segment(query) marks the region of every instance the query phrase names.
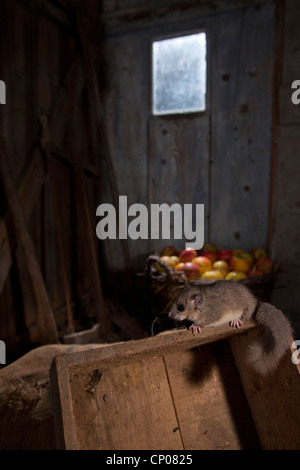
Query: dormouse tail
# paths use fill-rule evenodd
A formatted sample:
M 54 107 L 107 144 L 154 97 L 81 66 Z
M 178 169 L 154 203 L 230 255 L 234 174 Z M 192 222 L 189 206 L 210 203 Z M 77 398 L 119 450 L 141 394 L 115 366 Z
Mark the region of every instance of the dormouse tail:
M 250 365 L 259 373 L 265 375 L 273 371 L 279 364 L 289 347 L 292 331 L 289 322 L 280 310 L 268 303 L 263 302 L 259 304 L 258 308 L 255 315 L 255 321 L 260 325 L 264 327 L 262 331 L 257 336 L 253 344 L 249 347 L 248 358 Z

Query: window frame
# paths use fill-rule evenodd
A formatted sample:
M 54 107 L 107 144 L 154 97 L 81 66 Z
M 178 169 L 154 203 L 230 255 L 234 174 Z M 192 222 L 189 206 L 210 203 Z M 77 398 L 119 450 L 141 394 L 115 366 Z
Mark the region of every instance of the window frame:
M 191 116 L 202 115 L 208 112 L 208 91 L 209 69 L 209 39 L 208 28 L 200 28 L 181 31 L 171 33 L 161 34 L 153 36 L 150 41 L 150 116 L 157 118 L 171 118 L 175 116 Z M 185 111 L 180 111 L 161 113 L 154 113 L 154 97 L 153 88 L 154 84 L 153 75 L 153 43 L 159 41 L 181 37 L 194 35 L 201 33 L 205 33 L 206 41 L 206 79 L 205 102 L 205 110 Z

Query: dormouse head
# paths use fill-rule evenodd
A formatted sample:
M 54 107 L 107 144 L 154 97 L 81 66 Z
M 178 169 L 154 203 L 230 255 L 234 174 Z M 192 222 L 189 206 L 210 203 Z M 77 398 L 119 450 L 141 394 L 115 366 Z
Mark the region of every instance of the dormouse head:
M 195 289 L 188 288 L 182 291 L 175 301 L 171 308 L 169 313 L 169 317 L 176 320 L 181 321 L 188 319 L 193 320 L 193 314 L 196 309 L 203 299 L 203 295 Z

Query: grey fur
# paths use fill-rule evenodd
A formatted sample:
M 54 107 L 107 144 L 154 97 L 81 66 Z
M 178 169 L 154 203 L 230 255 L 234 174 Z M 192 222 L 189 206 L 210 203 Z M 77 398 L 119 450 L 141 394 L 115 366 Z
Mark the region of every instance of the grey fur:
M 169 316 L 174 319 L 181 321 L 188 320 L 201 327 L 209 326 L 220 323 L 226 323 L 228 316 L 233 315 L 237 318 L 246 320 L 252 318 L 260 325 L 264 327 L 263 331 L 258 334 L 254 342 L 249 348 L 247 357 L 250 365 L 261 374 L 267 374 L 271 372 L 276 368 L 288 349 L 292 332 L 288 321 L 281 311 L 269 303 L 259 302 L 249 289 L 241 283 L 222 280 L 216 282 L 195 287 L 189 287 L 183 290 L 178 296 L 170 309 Z

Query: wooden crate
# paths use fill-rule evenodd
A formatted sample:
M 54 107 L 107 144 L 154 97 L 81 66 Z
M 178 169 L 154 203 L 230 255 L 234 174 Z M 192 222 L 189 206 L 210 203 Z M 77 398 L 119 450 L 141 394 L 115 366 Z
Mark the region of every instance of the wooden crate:
M 226 325 L 216 328 L 205 328 L 201 334 L 194 336 L 190 330 L 172 330 L 150 338 L 100 346 L 96 349 L 55 357 L 50 370 L 51 389 L 54 409 L 57 445 L 61 449 L 151 450 L 212 449 L 300 449 L 300 379 L 298 367 L 292 363 L 289 351 L 275 374 L 265 379 L 251 371 L 245 362 L 246 347 L 259 329 L 255 324 L 249 322 L 239 330 L 235 330 Z

